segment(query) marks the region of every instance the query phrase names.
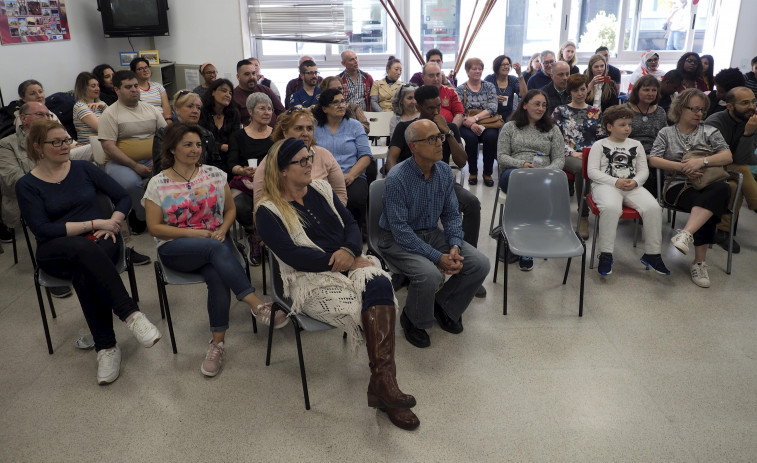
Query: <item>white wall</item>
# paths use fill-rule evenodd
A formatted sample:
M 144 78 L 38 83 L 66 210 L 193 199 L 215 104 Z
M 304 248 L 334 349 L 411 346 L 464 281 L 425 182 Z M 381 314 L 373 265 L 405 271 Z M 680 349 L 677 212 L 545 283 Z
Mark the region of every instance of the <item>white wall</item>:
M 102 23 L 94 1 L 68 0 L 66 4 L 71 40 L 56 42 L 44 42 L 4 45 L 0 46 L 0 86 L 6 104 L 18 98 L 17 93 L 18 84 L 27 79 L 34 78 L 42 83 L 47 95 L 60 91 L 65 91 L 73 89 L 75 78 L 80 71 L 90 70 L 99 63 L 108 63 L 114 66 L 118 64 L 118 52 L 131 50 L 126 38 L 105 39 L 102 30 Z M 132 39 L 135 48 L 141 47 L 146 48 L 150 41 L 146 39 Z
M 757 1 L 753 0 L 746 0 L 741 2 L 741 7 L 738 17 L 738 25 L 736 29 L 735 38 L 733 46 L 733 50 L 730 62 L 731 67 L 738 67 L 745 72 L 751 70 L 750 62 L 753 57 L 757 56 L 757 27 L 755 27 L 755 18 L 757 18 Z

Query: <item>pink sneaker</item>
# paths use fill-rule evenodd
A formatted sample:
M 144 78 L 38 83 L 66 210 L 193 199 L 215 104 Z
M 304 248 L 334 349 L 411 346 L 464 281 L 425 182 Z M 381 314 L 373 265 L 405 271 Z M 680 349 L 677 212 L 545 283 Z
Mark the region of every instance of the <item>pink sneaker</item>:
M 256 318 L 257 321 L 264 325 L 269 326 L 271 323 L 271 309 L 273 304 L 271 301 L 257 306 L 258 314 L 251 310 L 252 315 Z M 279 329 L 285 326 L 288 322 L 288 318 L 282 310 L 277 310 L 275 315 L 274 324 L 274 329 Z
M 211 340 L 204 360 L 201 366 L 201 371 L 205 376 L 212 377 L 216 376 L 220 372 L 225 351 L 223 346 L 223 342 L 216 344 Z

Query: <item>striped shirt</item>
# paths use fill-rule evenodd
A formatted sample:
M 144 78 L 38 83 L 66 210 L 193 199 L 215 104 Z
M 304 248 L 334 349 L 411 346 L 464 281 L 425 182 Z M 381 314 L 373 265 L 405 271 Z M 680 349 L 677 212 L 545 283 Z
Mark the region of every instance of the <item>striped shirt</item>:
M 82 120 L 89 115 L 93 115 L 99 118 L 103 111 L 99 109 L 92 110 L 85 102 L 75 102 L 73 109 L 73 116 L 74 124 L 77 134 L 77 140 L 79 143 L 84 145 L 89 144 L 89 136 L 98 136 L 98 132 L 94 130 Z
M 148 82 L 148 88 L 149 89 L 145 90 L 140 87 L 140 100 L 151 105 L 156 107 L 162 112 L 162 106 L 161 95 L 167 92 L 165 89 L 160 83 L 156 82 Z
M 386 178 L 383 199 L 383 211 L 379 224 L 381 228 L 391 231 L 394 239 L 405 251 L 424 256 L 436 264 L 443 254 L 418 237 L 415 231 L 437 228 L 440 219 L 449 246 L 462 246 L 463 234 L 458 202 L 454 189 L 454 179 L 450 166 L 442 161 L 436 161 L 427 180 L 412 156 L 392 168 Z

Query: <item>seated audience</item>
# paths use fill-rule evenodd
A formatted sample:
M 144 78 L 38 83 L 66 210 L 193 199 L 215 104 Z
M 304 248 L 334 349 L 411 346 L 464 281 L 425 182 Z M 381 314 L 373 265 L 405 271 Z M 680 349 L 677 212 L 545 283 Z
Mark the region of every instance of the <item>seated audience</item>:
M 494 59 L 493 66 L 494 73 L 487 76 L 484 80 L 495 85 L 497 93 L 497 113 L 506 121 L 514 109 L 515 94 L 522 98 L 527 92 L 526 82 L 524 74 L 521 70 L 520 62 L 512 63 L 511 58 L 505 55 L 501 55 Z M 517 77 L 510 75 L 511 68 L 516 71 Z
M 529 90 L 534 89 L 540 89 L 552 82 L 552 68 L 556 61 L 554 51 L 546 50 L 540 53 L 540 58 L 541 68 L 530 77 L 527 83 L 527 87 Z
M 268 125 L 273 113 L 271 99 L 263 93 L 252 93 L 247 100 L 247 109 L 252 116 L 250 124 L 232 134 L 229 145 L 228 170 L 233 175 L 230 185 L 236 210 L 236 219 L 244 228 L 248 236 L 250 262 L 254 267 L 261 264 L 261 249 L 258 241 L 255 236 L 253 218 L 253 180 L 256 174 L 256 168 L 268 152 L 273 143 L 271 135 L 274 130 Z
M 300 64 L 300 76 L 301 88 L 292 94 L 286 105 L 287 108 L 294 107 L 306 108 L 310 109 L 318 104 L 318 97 L 321 91 L 317 83 L 321 81 L 316 63 L 311 60 L 306 60 Z
M 563 169 L 565 161 L 565 151 L 564 140 L 559 128 L 555 125 L 548 110 L 547 95 L 541 90 L 529 90 L 514 112 L 510 122 L 506 123 L 500 132 L 497 147 L 498 163 L 500 171 L 499 186 L 503 191 L 507 192 L 509 177 L 513 170 L 523 168 L 540 168 Z M 519 269 L 523 271 L 531 271 L 533 267 L 533 258 L 528 256 L 519 256 Z M 567 78 L 567 63 L 557 62 L 565 66 L 564 72 Z
M 351 211 L 355 219 L 361 227 L 365 222 L 365 216 L 367 208 L 368 184 L 365 172 L 372 159 L 370 147 L 367 135 L 361 125 L 346 114 L 347 101 L 339 89 L 330 89 L 322 92 L 319 99 L 319 104 L 313 112 L 317 125 L 313 134 L 319 145 L 330 151 L 339 164 L 344 174 L 348 200 L 347 209 Z
M 587 85 L 587 79 L 581 73 L 568 77 L 567 90 L 571 98 L 570 103 L 558 106 L 551 115 L 555 123 L 562 133 L 564 139 L 565 159 L 563 169 L 575 176 L 575 188 L 578 193 L 578 203 L 583 205 L 579 212 L 580 216 L 579 225 L 579 235 L 584 239 L 588 239 L 588 218 L 589 210 L 584 197 L 589 192 L 584 187 L 584 181 L 582 172 L 583 160 L 583 148 L 590 147 L 603 135 L 601 113 L 599 109 L 586 103 Z
M 181 90 L 174 95 L 173 100 L 173 107 L 176 114 L 176 121 L 191 124 L 198 124 L 202 110 L 202 102 L 200 96 L 196 93 L 185 90 Z M 202 146 L 202 154 L 201 163 L 219 168 L 226 171 L 227 167 L 222 161 L 218 151 L 218 147 L 211 132 L 205 128 L 200 126 Z M 152 147 L 152 176 L 155 176 L 163 170 L 161 157 L 163 138 L 167 129 L 167 126 L 158 129 L 155 134 Z
M 152 74 L 151 68 L 149 63 L 144 57 L 137 57 L 130 62 L 130 68 L 132 72 L 136 74 L 138 81 L 138 86 L 140 93 L 140 100 L 157 108 L 161 111 L 166 121 L 172 120 L 172 111 L 168 99 L 168 95 L 164 87 L 159 82 L 150 81 Z
M 705 83 L 707 87 L 707 91 L 711 91 L 714 90 L 714 59 L 712 55 L 702 55 L 701 58 L 702 65 L 703 67 L 701 76 Z
M 465 142 L 465 149 L 468 157 L 469 177 L 468 184 L 477 185 L 479 143 L 483 143 L 483 180 L 485 185 L 489 187 L 495 185 L 492 177 L 494 160 L 496 153 L 496 145 L 499 128 L 487 128 L 477 122 L 497 114 L 498 101 L 496 88 L 493 83 L 481 80 L 484 64 L 479 58 L 468 58 L 465 62 L 464 67 L 468 78 L 467 82 L 457 87 L 458 99 L 462 102 L 466 115 L 460 128 L 460 133 Z
M 714 182 L 701 189 L 691 187 L 690 180 L 701 177 L 703 168 L 710 166 L 727 166 L 733 162 L 731 151 L 719 131 L 713 127 L 701 124 L 702 117 L 706 114 L 708 101 L 705 95 L 697 89 L 686 89 L 673 102 L 669 116 L 676 125 L 662 128 L 659 132 L 648 159 L 649 164 L 654 167 L 665 170 L 665 185 L 662 194 L 665 202 L 689 212 L 685 226 L 671 240 L 674 246 L 683 254 L 688 254 L 692 245 L 694 246 L 694 259 L 690 269 L 692 281 L 699 287 L 707 288 L 711 285 L 706 262 L 706 255 L 709 245 L 714 243 L 716 226 L 728 209 L 730 191 L 728 183 L 724 181 Z M 704 158 L 697 158 L 682 160 L 683 154 L 696 145 L 709 145 L 716 154 Z
M 674 69 L 674 70 L 669 71 L 665 74 L 660 82 L 659 94 L 660 98 L 658 104 L 666 113 L 668 112 L 673 99 L 677 93 L 677 90 L 681 85 L 683 78 L 680 72 Z
M 410 280 L 406 302 L 400 319 L 407 341 L 419 348 L 430 347 L 430 340 L 426 330 L 432 328 L 434 317 L 443 330 L 456 335 L 463 331 L 462 316 L 489 272 L 490 264 L 487 257 L 464 240 L 458 203 L 454 190 L 455 181 L 449 165 L 442 160 L 443 151 L 442 146 L 448 135 L 441 133 L 435 121 L 421 119 L 410 124 L 404 134 L 413 156 L 392 168 L 386 177 L 378 247 L 389 265 Z M 445 283 L 445 274 L 451 276 Z
M 285 99 L 283 102 L 287 109 L 289 108 L 289 103 L 291 100 L 291 96 L 298 91 L 303 88 L 303 80 L 300 74 L 298 77 L 291 80 L 287 83 L 286 90 Z M 301 68 L 302 64 L 306 61 L 314 61 L 313 57 L 309 56 L 303 56 L 299 59 L 298 66 L 298 70 L 301 74 Z M 316 85 L 320 84 L 323 78 L 317 75 L 317 81 Z
M 251 94 L 260 92 L 266 94 L 271 100 L 274 113 L 269 124 L 273 128 L 275 125 L 277 116 L 285 110 L 278 96 L 268 87 L 258 83 L 258 77 L 257 70 L 254 64 L 248 60 L 242 60 L 237 63 L 237 74 L 238 86 L 233 89 L 233 100 L 238 111 L 241 117 L 241 123 L 246 126 L 250 123 L 251 116 L 246 110 L 246 103 L 247 99 Z
M 392 111 L 391 100 L 396 91 L 402 84 L 400 78 L 402 74 L 402 65 L 400 61 L 393 56 L 390 56 L 387 62 L 386 69 L 387 74 L 384 79 L 374 81 L 370 94 L 371 103 L 370 107 L 373 112 Z
M 747 87 L 740 86 L 729 90 L 725 97 L 727 104 L 727 110 L 713 114 L 705 120 L 705 125 L 715 127 L 727 142 L 732 153 L 733 163 L 725 167 L 729 170 L 740 172 L 743 176 L 743 183 L 739 197 L 735 198 L 736 182 L 731 182 L 731 197 L 728 204 L 735 204 L 735 215 L 737 220 L 744 198 L 749 210 L 757 210 L 757 183 L 749 167 L 757 164 L 757 118 L 756 107 L 757 99 Z M 731 215 L 726 213 L 717 226 L 715 237 L 715 243 L 728 250 L 728 235 L 730 231 Z M 737 253 L 741 250 L 739 245 L 734 239 L 732 253 Z
M 620 88 L 621 80 L 621 71 L 616 67 L 608 63 L 610 59 L 609 49 L 605 46 L 601 46 L 595 50 L 595 54 L 598 54 L 604 57 L 608 70 L 608 74 L 615 83 L 618 88 Z
M 647 75 L 640 78 L 631 90 L 626 106 L 632 110 L 634 115 L 632 123 L 632 129 L 629 138 L 639 141 L 644 149 L 645 153 L 650 153 L 654 142 L 660 130 L 667 126 L 668 114 L 659 104 L 661 83 L 657 78 L 651 75 Z M 644 187 L 655 196 L 657 197 L 656 170 L 652 164 L 648 162 L 650 173 Z
M 390 137 L 393 133 L 399 122 L 411 121 L 419 117 L 415 95 L 417 88 L 414 84 L 403 84 L 395 93 L 392 98 L 392 109 L 395 115 L 390 121 Z
M 267 87 L 271 89 L 280 102 L 281 98 L 280 93 L 276 85 L 269 79 L 264 76 L 261 71 L 260 65 L 260 61 L 255 57 L 251 57 L 246 60 L 251 62 L 256 72 L 259 84 Z
M 458 85 L 452 70 L 448 78 L 441 70 L 443 63 L 443 55 L 440 49 L 432 48 L 426 52 L 426 63 L 434 63 L 439 67 L 441 76 L 441 85 L 452 88 L 454 88 Z M 424 82 L 423 71 L 417 72 L 410 79 L 409 83 L 414 84 L 419 87 L 426 84 Z
M 642 53 L 639 66 L 636 69 L 631 75 L 630 82 L 627 92 L 630 93 L 638 80 L 642 77 L 648 75 L 654 76 L 659 82 L 664 74 L 664 71 L 658 69 L 660 59 L 659 54 L 652 50 L 648 50 Z
M 217 68 L 211 63 L 207 62 L 200 65 L 199 70 L 200 75 L 204 81 L 192 90 L 192 92 L 197 94 L 202 98 L 208 90 L 211 84 L 217 79 L 218 73 Z
M 292 300 L 291 308 L 294 313 L 300 313 L 337 327 L 348 334 L 353 348 L 365 341 L 371 373 L 367 394 L 368 405 L 387 413 L 392 423 L 403 429 L 416 429 L 420 422 L 410 409 L 416 404 L 415 398 L 402 392 L 397 385 L 394 359 L 396 302 L 389 277 L 377 264 L 375 258 L 363 257 L 360 231 L 353 217 L 338 199 L 326 181 L 312 179 L 312 156 L 302 139 L 286 138 L 275 143 L 266 159 L 271 164 L 265 172 L 264 193 L 255 213 L 261 236 L 278 260 L 285 292 Z
M 347 102 L 347 108 L 346 115 L 350 118 L 357 120 L 363 127 L 366 134 L 370 133 L 370 123 L 367 119 L 362 109 L 356 104 Z M 329 76 L 322 80 L 319 86 L 321 93 L 329 89 L 342 90 L 342 84 L 339 78 L 335 76 Z
M 701 59 L 697 53 L 691 52 L 683 54 L 679 59 L 676 68 L 683 75 L 683 81 L 681 86 L 678 90 L 679 92 L 689 88 L 695 88 L 703 92 L 708 91 L 707 85 L 702 77 L 703 66 Z
M 715 87 L 714 91 L 710 91 L 708 95 L 708 99 L 710 103 L 710 107 L 707 116 L 708 117 L 717 112 L 726 110 L 726 96 L 728 92 L 737 87 L 741 87 L 745 86 L 745 81 L 744 76 L 738 68 L 728 68 L 722 70 L 714 77 Z
M 120 256 L 119 245 L 123 246 L 119 226 L 132 204 L 128 193 L 100 169 L 89 162 L 70 160 L 68 154 L 72 140 L 62 126 L 54 121 L 43 121 L 32 125 L 26 140 L 26 150 L 36 167 L 19 179 L 16 188 L 21 213 L 37 241 L 36 260 L 41 269 L 55 277 L 71 279 L 94 342 L 97 355 L 97 380 L 100 385 L 111 383 L 117 379 L 120 372 L 121 352 L 116 342 L 112 321 L 113 314 L 126 323 L 131 332 L 144 347 L 152 347 L 161 337 L 160 332 L 144 315 L 127 292 L 115 266 Z M 97 200 L 97 192 L 107 195 L 115 206 L 111 216 L 103 219 Z
M 744 74 L 745 82 L 745 86 L 751 90 L 752 90 L 757 98 L 757 55 L 750 62 L 751 67 L 751 71 Z
M 558 54 L 558 60 L 566 62 L 570 67 L 570 75 L 581 73 L 579 69 L 576 65 L 577 60 L 576 53 L 576 47 L 575 43 L 571 41 L 566 41 L 560 48 Z
M 529 61 L 528 65 L 523 73 L 523 77 L 526 84 L 530 78 L 541 68 L 540 57 L 541 53 L 534 53 L 531 57 Z
M 132 233 L 142 233 L 145 228 L 144 209 L 140 202 L 144 192 L 145 180 L 152 175 L 152 153 L 153 139 L 158 129 L 167 125 L 159 109 L 140 100 L 140 91 L 137 77 L 132 71 L 119 71 L 114 74 L 113 84 L 119 97 L 117 102 L 105 109 L 99 120 L 98 137 L 106 154 L 105 171 L 130 194 L 132 201 L 132 209 L 128 216 Z
M 294 108 L 281 115 L 272 135 L 274 142 L 290 138 L 300 139 L 305 143 L 310 153 L 313 157 L 311 163 L 311 179 L 326 180 L 330 185 L 332 190 L 342 204 L 347 206 L 347 195 L 344 177 L 341 168 L 332 154 L 324 148 L 316 145 L 316 141 L 314 137 L 315 118 L 310 110 Z M 267 160 L 267 156 L 260 161 L 253 180 L 254 204 L 258 203 L 263 194 L 265 171 Z
M 162 149 L 163 170 L 150 180 L 142 201 L 146 211 L 148 230 L 155 238 L 161 262 L 168 268 L 182 272 L 197 272 L 202 274 L 208 289 L 207 304 L 212 338 L 201 366 L 201 373 L 209 377 L 215 376 L 220 372 L 225 355 L 224 337 L 229 324 L 230 289 L 237 299 L 246 303 L 255 317 L 266 326 L 271 323 L 270 304 L 264 304 L 257 296 L 235 254 L 234 241 L 227 236 L 235 217 L 235 211 L 225 173 L 217 168 L 201 164 L 202 148 L 202 133 L 195 124 L 175 123 L 166 132 Z M 283 314 L 272 322 L 279 328 L 288 322 Z
M 118 97 L 113 87 L 112 78 L 115 71 L 109 64 L 100 64 L 94 68 L 92 72 L 98 80 L 100 91 L 99 98 L 108 105 L 114 104 Z
M 349 103 L 354 104 L 364 111 L 368 111 L 371 107 L 370 102 L 370 97 L 372 86 L 374 81 L 371 75 L 359 69 L 359 61 L 357 56 L 353 50 L 346 50 L 341 53 L 341 63 L 346 69 L 337 76 L 341 80 L 344 97 Z
M 567 90 L 567 81 L 570 74 L 568 64 L 562 61 L 557 61 L 552 67 L 552 75 L 553 79 L 545 86 L 540 89 L 547 95 L 548 103 L 548 114 L 551 115 L 555 108 L 568 102 L 570 96 Z
M 214 81 L 208 89 L 205 96 L 201 98 L 202 108 L 199 125 L 210 131 L 213 136 L 215 144 L 214 150 L 218 152 L 223 164 L 227 166 L 230 136 L 241 128 L 241 117 L 236 105 L 232 101 L 233 85 L 229 80 L 221 78 Z
M 88 72 L 83 72 L 78 75 L 75 82 L 74 90 L 74 94 L 77 101 L 73 107 L 73 118 L 77 136 L 77 141 L 84 146 L 90 143 L 89 137 L 97 135 L 99 118 L 103 111 L 108 105 L 99 99 L 100 92 L 98 80 L 94 75 Z
M 463 106 L 459 99 L 455 89 L 442 85 L 442 74 L 440 66 L 433 62 L 428 62 L 423 67 L 423 85 L 431 85 L 437 87 L 439 90 L 441 102 L 441 113 L 447 122 L 453 123 L 459 127 L 462 127 L 462 123 L 465 115 L 465 111 Z
M 638 141 L 628 138 L 634 114 L 627 106 L 614 106 L 603 112 L 603 122 L 609 137 L 600 140 L 592 146 L 587 162 L 587 174 L 592 182 L 592 196 L 600 212 L 598 237 L 599 261 L 597 269 L 600 275 L 608 275 L 612 273 L 613 255 L 617 226 L 624 206 L 632 207 L 641 214 L 644 230 L 644 243 L 645 251 L 640 260 L 643 265 L 665 275 L 670 274 L 661 257 L 662 216 L 660 207 L 654 196 L 642 186 L 645 182 L 648 174 L 646 154 Z
M 586 102 L 604 111 L 610 107 L 619 104 L 618 93 L 618 89 L 614 81 L 609 77 L 606 63 L 602 55 L 595 54 L 590 58 L 585 75 L 587 82 L 588 93 L 586 97 Z

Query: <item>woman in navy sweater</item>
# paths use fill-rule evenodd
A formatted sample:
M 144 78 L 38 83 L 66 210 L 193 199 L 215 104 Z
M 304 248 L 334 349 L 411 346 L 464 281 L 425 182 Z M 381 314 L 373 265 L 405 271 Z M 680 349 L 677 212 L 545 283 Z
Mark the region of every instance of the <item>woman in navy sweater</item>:
M 71 278 L 89 328 L 93 335 L 98 362 L 97 380 L 100 385 L 115 381 L 119 375 L 121 355 L 113 330 L 112 313 L 124 321 L 143 347 L 152 347 L 162 336 L 141 312 L 126 290 L 115 266 L 119 256 L 119 237 L 120 225 L 131 207 L 129 194 L 105 173 L 89 162 L 68 160 L 72 139 L 57 121 L 41 121 L 33 124 L 26 140 L 27 154 L 38 165 L 17 182 L 16 190 L 21 213 L 37 240 L 36 258 L 41 269 L 53 276 L 61 278 Z M 96 196 L 98 192 L 107 195 L 116 206 L 110 218 L 102 219 Z

